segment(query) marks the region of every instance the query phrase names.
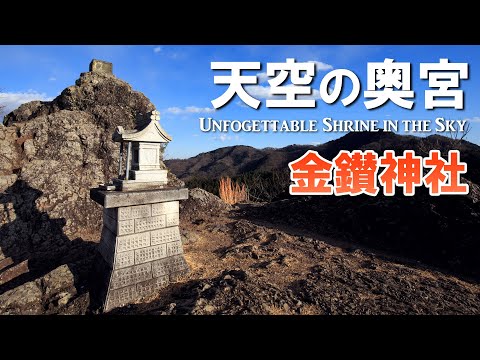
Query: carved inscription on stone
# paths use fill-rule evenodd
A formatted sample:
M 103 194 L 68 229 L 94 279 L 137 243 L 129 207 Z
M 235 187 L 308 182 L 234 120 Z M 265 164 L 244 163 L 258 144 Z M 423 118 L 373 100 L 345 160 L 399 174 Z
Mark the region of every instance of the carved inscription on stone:
M 132 220 L 127 220 L 125 221 L 118 221 L 117 235 L 122 236 L 120 235 L 125 235 L 134 233 L 134 221 Z
M 178 272 L 188 270 L 188 266 L 183 256 L 182 255 L 174 256 L 159 260 L 153 262 L 152 265 L 153 276 L 154 278 L 162 276 L 168 275 L 173 272 Z
M 165 287 L 168 286 L 169 282 L 169 277 L 167 276 L 161 276 L 163 277 L 154 278 L 137 284 L 137 292 L 139 296 L 147 296 L 152 294 L 157 290 Z
M 131 207 L 131 214 L 132 218 L 136 219 L 139 218 L 147 217 L 151 216 L 151 205 L 142 205 L 138 206 L 135 206 Z
M 148 204 L 146 205 L 130 206 L 126 207 L 122 207 L 118 208 L 118 219 L 121 220 L 127 220 L 134 219 L 151 216 L 151 205 Z
M 172 202 L 157 203 L 152 205 L 152 216 L 171 213 L 178 213 L 179 211 L 179 202 L 177 201 L 170 201 Z
M 179 224 L 179 213 L 169 213 L 171 214 L 166 214 L 166 225 L 167 227 L 174 226 L 178 226 Z
M 147 263 L 145 264 L 137 265 L 122 269 L 114 270 L 112 274 L 111 283 L 110 282 L 111 289 L 117 289 L 123 287 L 141 282 L 152 278 L 151 263 Z
M 163 244 L 161 245 L 153 246 L 146 248 L 135 250 L 135 264 L 139 264 L 155 260 L 160 259 L 166 256 L 166 246 L 167 245 Z
M 181 241 L 179 240 L 180 241 L 171 242 L 166 244 L 167 248 L 167 256 L 177 255 L 183 253 L 183 250 Z
M 104 209 L 102 236 L 98 249 L 111 268 L 102 281 L 105 287 L 99 294 L 104 302 L 104 311 L 109 311 L 117 307 L 123 306 L 139 300 L 143 297 L 160 295 L 159 290 L 178 280 L 189 272 L 189 267 L 184 257 L 179 226 L 179 204 L 178 197 L 174 197 L 169 201 L 145 205 L 142 201 L 150 201 L 150 194 L 145 194 L 146 197 L 135 201 L 125 201 L 121 204 L 130 204 L 122 207 Z M 126 196 L 131 197 L 132 193 L 125 192 Z M 133 170 L 139 172 L 143 170 Z
M 115 290 L 109 290 L 107 298 L 107 302 L 106 309 L 107 311 L 115 307 L 121 306 L 126 304 L 133 300 L 137 297 L 136 285 L 133 285 L 126 287 Z
M 135 264 L 134 257 L 134 252 L 133 250 L 125 252 L 117 253 L 116 252 L 115 259 L 115 268 L 122 268 L 130 266 Z
M 120 252 L 146 247 L 150 245 L 150 232 L 145 232 L 141 233 L 123 236 L 119 236 L 117 239 L 117 251 Z
M 162 216 L 157 216 L 138 219 L 135 219 L 135 232 L 138 232 L 149 231 L 165 227 L 165 215 L 160 215 Z
M 110 229 L 113 233 L 119 235 L 119 236 L 124 235 L 133 234 L 135 229 L 134 224 L 134 220 L 117 221 L 109 216 L 104 216 L 104 225 Z
M 169 227 L 171 228 L 166 228 L 158 230 L 152 231 L 151 234 L 151 245 L 154 245 L 166 243 L 180 240 L 180 235 L 179 228 L 177 227 Z

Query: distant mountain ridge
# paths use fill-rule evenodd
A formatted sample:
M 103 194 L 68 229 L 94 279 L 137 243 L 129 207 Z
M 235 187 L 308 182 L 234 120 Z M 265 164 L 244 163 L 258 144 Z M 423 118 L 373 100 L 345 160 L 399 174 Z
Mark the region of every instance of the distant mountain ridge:
M 424 138 L 406 135 L 398 135 L 393 133 L 380 131 L 381 132 L 355 132 L 349 133 L 340 138 L 317 146 L 309 145 L 291 145 L 277 149 L 273 148 L 257 149 L 253 147 L 241 145 L 221 148 L 186 159 L 173 159 L 164 161 L 168 168 L 179 178 L 187 181 L 195 177 L 200 178 L 218 178 L 222 176 L 237 176 L 252 171 L 268 171 L 286 169 L 289 162 L 299 158 L 309 149 L 317 151 L 322 156 L 330 160 L 337 155 L 340 150 L 362 150 L 371 149 L 381 153 L 385 150 L 394 150 L 401 153 L 405 150 L 415 150 L 417 154 L 426 155 L 429 149 L 438 149 L 444 151 L 452 147 L 452 139 L 438 135 L 434 135 Z M 461 160 L 468 163 L 468 171 L 465 177 L 476 183 L 480 183 L 480 146 L 464 140 L 458 143 L 461 153 Z
M 480 244 L 477 239 L 480 229 L 480 146 L 466 141 L 456 141 L 447 137 L 434 135 L 424 138 L 382 132 L 370 133 L 348 133 L 340 138 L 318 146 L 292 145 L 278 149 L 257 149 L 245 146 L 228 147 L 201 154 L 189 159 L 167 161 L 167 166 L 190 187 L 200 187 L 212 193 L 218 192 L 218 177 L 228 175 L 234 180 L 246 185 L 251 199 L 262 204 L 248 207 L 247 215 L 256 221 L 273 223 L 279 228 L 293 226 L 301 231 L 345 240 L 354 244 L 361 244 L 407 258 L 479 281 L 480 277 Z M 469 182 L 470 190 L 467 196 L 430 196 L 426 187 L 419 187 L 411 198 L 397 191 L 396 196 L 369 196 L 364 194 L 357 196 L 290 196 L 288 192 L 290 181 L 288 163 L 302 156 L 309 149 L 316 150 L 322 156 L 330 160 L 341 150 L 371 149 L 380 154 L 389 149 L 394 150 L 399 156 L 405 150 L 414 150 L 418 156 L 426 156 L 430 150 L 439 149 L 445 159 L 449 150 L 457 148 L 460 152 L 460 160 L 468 165 L 467 173 L 461 176 Z

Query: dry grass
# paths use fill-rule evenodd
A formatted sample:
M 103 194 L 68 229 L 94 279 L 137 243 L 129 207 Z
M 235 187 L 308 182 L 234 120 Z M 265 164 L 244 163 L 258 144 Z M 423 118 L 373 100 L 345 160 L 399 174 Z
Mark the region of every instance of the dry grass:
M 248 202 L 249 200 L 248 192 L 244 183 L 241 186 L 237 183 L 232 182 L 230 177 L 220 178 L 219 192 L 220 198 L 225 202 L 232 205 L 237 203 L 244 202 Z

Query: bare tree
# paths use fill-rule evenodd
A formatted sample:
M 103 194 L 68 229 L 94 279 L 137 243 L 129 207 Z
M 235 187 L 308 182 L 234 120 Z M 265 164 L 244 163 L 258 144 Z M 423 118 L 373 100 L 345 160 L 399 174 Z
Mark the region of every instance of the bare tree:
M 428 156 L 430 151 L 435 149 L 438 150 L 442 150 L 442 147 L 438 138 L 433 141 L 433 140 L 427 138 L 423 138 L 419 141 L 417 150 L 420 156 Z
M 465 139 L 468 134 L 471 130 L 471 123 L 467 121 L 462 132 L 458 130 L 460 129 L 455 129 L 457 130 L 453 132 L 453 131 L 449 133 L 450 137 L 450 141 L 452 146 L 452 148 L 458 148 L 463 140 Z
M 444 136 L 449 140 L 441 143 L 438 138 L 434 140 L 429 138 L 424 138 L 420 140 L 418 147 L 419 154 L 423 156 L 427 156 L 430 150 L 439 150 L 443 156 L 447 156 L 448 152 L 451 150 L 461 150 L 464 144 L 462 142 L 467 136 L 471 130 L 471 122 L 466 122 L 462 132 L 458 127 L 454 131 L 450 131 L 447 137 L 447 134 Z

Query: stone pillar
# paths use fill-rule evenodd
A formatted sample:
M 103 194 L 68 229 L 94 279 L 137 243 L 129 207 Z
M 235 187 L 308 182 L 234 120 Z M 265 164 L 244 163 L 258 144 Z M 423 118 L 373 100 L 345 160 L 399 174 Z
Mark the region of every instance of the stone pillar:
M 100 271 L 108 274 L 95 274 L 99 282 L 97 291 L 98 301 L 103 307 L 104 312 L 119 307 L 153 294 L 160 289 L 175 281 L 181 276 L 187 274 L 189 269 L 184 257 L 179 228 L 179 200 L 188 199 L 188 188 L 170 188 L 165 189 L 129 192 L 113 191 L 108 191 L 97 189 L 91 189 L 90 195 L 92 199 L 104 207 L 102 236 L 98 249 L 105 266 Z
M 113 74 L 113 70 L 112 72 L 113 67 L 112 63 L 100 60 L 93 59 L 90 64 L 89 69 L 90 72 L 94 72 L 106 74 Z

